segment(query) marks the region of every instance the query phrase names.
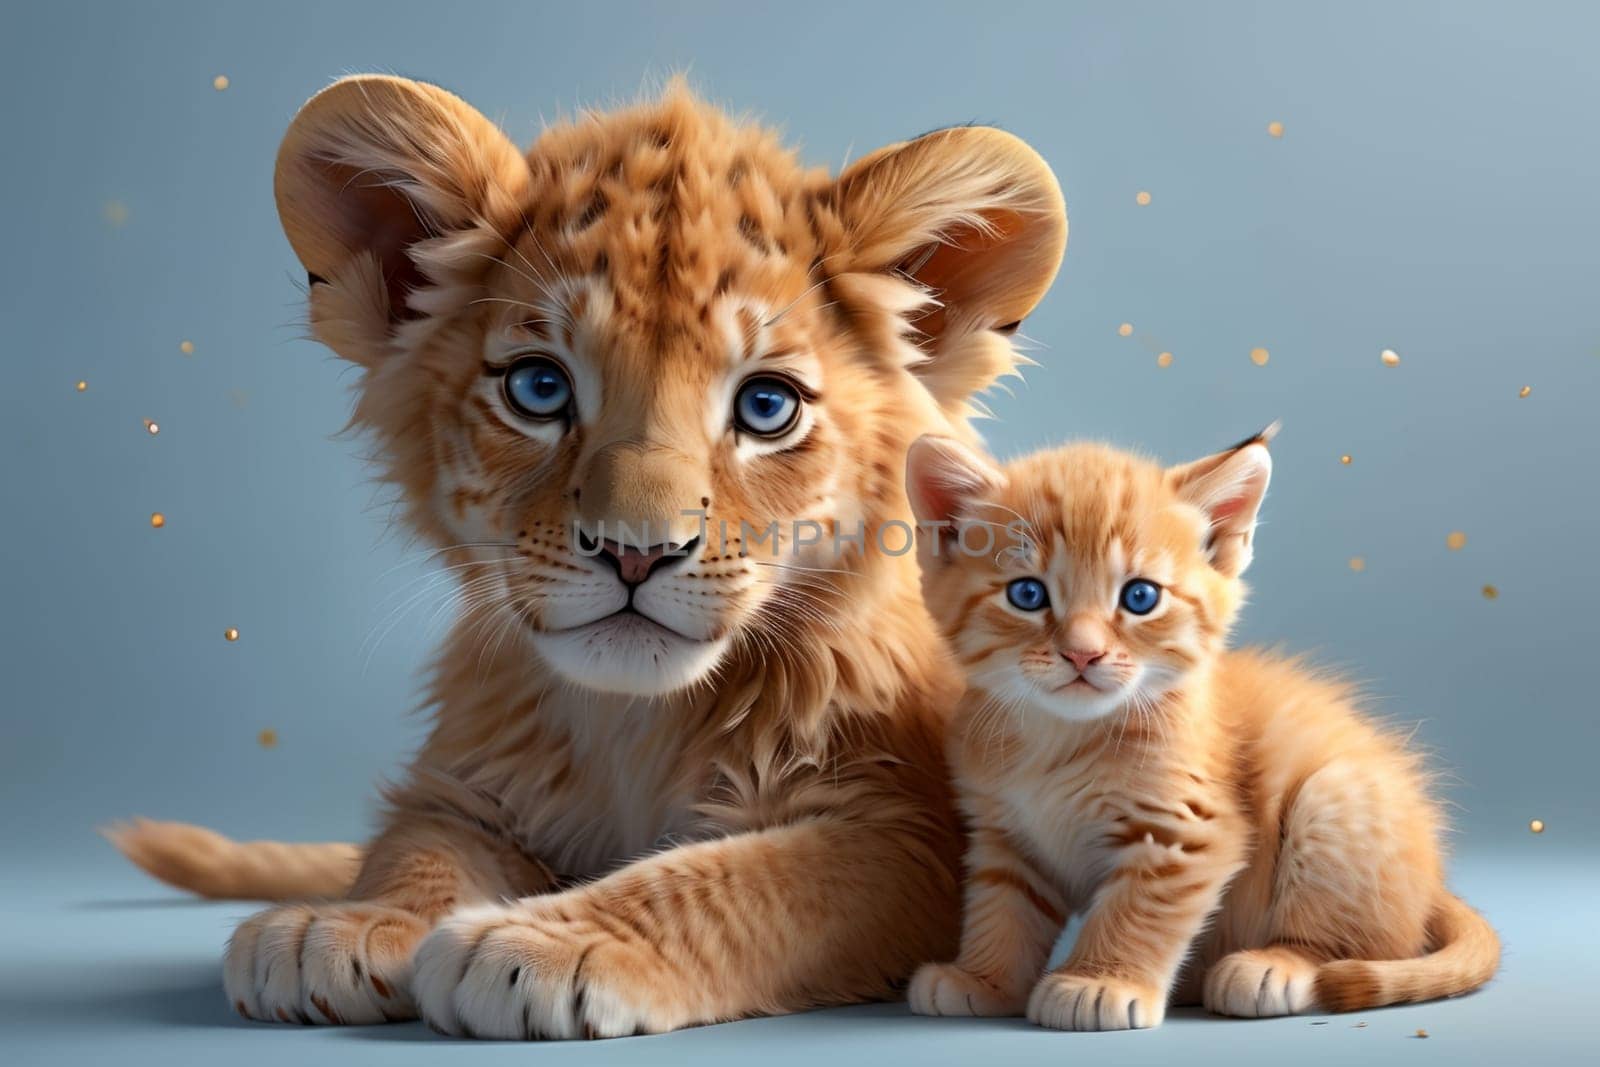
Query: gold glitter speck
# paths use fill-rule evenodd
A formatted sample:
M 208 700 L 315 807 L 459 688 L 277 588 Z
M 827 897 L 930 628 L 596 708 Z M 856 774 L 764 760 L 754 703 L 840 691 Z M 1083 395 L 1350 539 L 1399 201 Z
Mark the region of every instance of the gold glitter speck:
M 187 339 L 182 341 L 179 346 L 180 352 L 185 355 L 192 355 L 195 350 L 195 346 L 193 342 Z
M 125 203 L 115 200 L 104 202 L 102 209 L 103 219 L 113 227 L 120 228 L 127 223 L 130 213 Z
M 144 426 L 149 434 L 153 436 L 159 434 L 160 430 L 159 424 L 147 418 L 143 420 Z
M 1446 541 L 1447 547 L 1453 551 L 1457 551 L 1463 548 L 1467 541 L 1467 537 L 1465 533 L 1461 531 L 1453 531 L 1448 534 Z
M 1157 358 L 1157 363 L 1159 367 L 1164 368 L 1170 367 L 1173 362 L 1173 355 L 1169 352 L 1161 352 Z
M 1518 394 L 1522 398 L 1527 398 L 1531 393 L 1531 386 L 1526 386 L 1521 387 Z
M 1415 1037 L 1421 1039 L 1425 1039 L 1429 1037 L 1428 1032 L 1424 1029 L 1418 1028 L 1415 1033 Z
M 229 627 L 224 632 L 225 641 L 234 642 L 238 640 L 239 636 L 239 631 L 235 628 Z
M 79 392 L 83 392 L 87 390 L 88 384 L 86 380 L 80 380 L 76 382 L 75 389 Z
M 155 512 L 150 517 L 150 525 L 154 528 L 159 529 L 165 526 L 166 520 L 163 513 Z
M 1151 194 L 1147 191 L 1140 190 L 1136 195 L 1136 203 L 1140 206 L 1148 206 L 1151 202 Z
M 1400 361 L 1399 355 L 1393 349 L 1384 349 L 1380 354 L 1380 359 L 1385 366 L 1394 367 L 1399 365 Z
M 1123 323 L 1119 325 L 1117 333 L 1121 336 L 1126 337 L 1131 336 L 1133 332 L 1133 326 L 1129 323 Z
M 1358 573 L 1364 571 L 1366 565 L 1363 557 L 1358 556 L 1350 558 L 1349 565 L 1351 570 Z
M 1267 126 L 1267 131 L 1271 137 L 1280 138 L 1284 135 L 1284 124 L 1280 121 L 1271 121 Z
M 1352 456 L 1348 454 L 1344 454 L 1340 456 L 1340 463 L 1347 466 L 1352 463 Z
M 1258 366 L 1265 366 L 1269 362 L 1270 354 L 1266 348 L 1258 347 L 1251 350 L 1250 355 L 1250 359 Z
M 1486 584 L 1481 588 L 1482 596 L 1486 599 L 1493 600 L 1498 598 L 1499 594 L 1498 588 L 1492 584 Z
M 1529 822 L 1529 828 L 1532 833 L 1539 834 L 1543 833 L 1545 826 L 1542 820 L 1534 819 Z
M 215 90 L 220 92 L 228 89 L 230 85 L 230 81 L 228 77 L 224 75 L 217 75 L 213 80 L 212 84 Z
M 276 730 L 269 728 L 260 730 L 257 739 L 260 746 L 265 749 L 270 749 L 276 747 L 278 740 L 278 736 Z

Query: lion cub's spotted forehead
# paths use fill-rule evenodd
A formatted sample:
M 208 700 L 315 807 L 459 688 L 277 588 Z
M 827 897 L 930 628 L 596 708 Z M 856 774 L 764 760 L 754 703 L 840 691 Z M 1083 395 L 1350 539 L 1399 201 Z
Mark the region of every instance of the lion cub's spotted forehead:
M 1202 561 L 1206 522 L 1199 510 L 1183 503 L 1169 482 L 1163 468 L 1154 462 L 1100 445 L 1082 443 L 1021 458 L 1006 466 L 1007 484 L 999 504 L 1022 517 L 1034 541 L 1048 553 L 1066 553 L 1077 566 L 1123 568 L 1136 556 L 1148 560 L 1159 558 L 1176 565 Z
M 806 290 L 827 246 L 842 233 L 826 194 L 831 185 L 825 170 L 804 168 L 766 129 L 736 122 L 683 91 L 673 91 L 658 102 L 565 125 L 548 131 L 528 153 L 534 179 L 526 211 L 528 226 L 518 242 L 517 264 L 547 288 L 560 275 L 562 293 L 540 295 L 582 305 L 578 310 L 607 317 L 616 328 L 650 332 L 656 336 L 754 335 L 756 326 Z

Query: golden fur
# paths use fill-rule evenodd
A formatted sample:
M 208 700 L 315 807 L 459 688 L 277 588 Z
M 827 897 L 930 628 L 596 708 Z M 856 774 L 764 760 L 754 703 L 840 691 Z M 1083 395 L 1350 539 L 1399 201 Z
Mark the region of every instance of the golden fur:
M 392 77 L 340 80 L 301 110 L 281 148 L 275 186 L 286 233 L 308 272 L 315 335 L 365 371 L 356 412 L 411 522 L 461 580 L 461 610 L 432 680 L 435 727 L 389 803 L 352 886 L 349 853 L 325 846 L 271 852 L 272 877 L 247 867 L 262 848 L 151 822 L 115 832 L 130 857 L 171 882 L 226 895 L 349 896 L 348 902 L 292 904 L 256 915 L 233 934 L 224 971 L 229 998 L 246 1017 L 326 1024 L 422 1016 L 441 1031 L 490 1037 L 610 1036 L 894 995 L 918 961 L 954 948 L 959 898 L 959 832 L 940 753 L 944 723 L 960 688 L 919 598 L 915 559 L 866 542 L 806 547 L 791 531 L 801 521 L 844 534 L 911 517 L 901 480 L 908 443 L 929 430 L 971 440 L 972 396 L 1015 365 L 1008 334 L 1049 287 L 1065 244 L 1065 211 L 1049 168 L 1016 137 L 983 127 L 943 130 L 865 157 L 837 178 L 802 167 L 766 130 L 732 121 L 675 85 L 656 102 L 554 126 L 524 155 L 475 110 L 441 89 Z M 729 424 L 734 387 L 754 370 L 799 382 L 808 397 L 798 427 L 782 441 L 748 439 Z M 603 563 L 576 550 L 574 531 L 602 529 L 627 552 L 622 523 L 695 550 L 630 593 Z M 576 393 L 567 423 L 531 422 L 509 410 L 501 385 L 507 363 L 531 351 L 561 363 Z M 777 546 L 751 544 L 741 525 L 781 528 Z
M 1272 653 L 1226 649 L 1270 471 L 1268 433 L 1228 451 L 1173 470 L 1097 445 L 1076 445 L 1023 458 L 1000 470 L 958 443 L 927 438 L 912 449 L 907 482 L 922 520 L 983 529 L 1014 523 L 996 553 L 963 554 L 947 532 L 923 538 L 925 599 L 961 659 L 970 687 L 952 724 L 950 750 L 962 805 L 971 822 L 962 946 L 953 963 L 924 966 L 908 992 L 913 1009 L 926 1014 L 1019 1014 L 1048 1027 L 1085 1031 L 1158 1025 L 1170 999 L 1238 1017 L 1346 1010 L 1460 994 L 1488 981 L 1498 965 L 1498 941 L 1485 921 L 1445 889 L 1439 838 L 1443 820 L 1419 760 L 1395 736 L 1366 719 L 1346 686 Z M 1063 966 L 1043 974 L 1050 948 L 1073 913 L 1084 915 L 1082 931 Z M 1161 587 L 1154 609 L 1139 615 L 1118 600 L 1126 584 L 1142 577 Z M 1017 579 L 1040 578 L 1049 596 L 1041 609 L 1008 600 L 1007 585 Z

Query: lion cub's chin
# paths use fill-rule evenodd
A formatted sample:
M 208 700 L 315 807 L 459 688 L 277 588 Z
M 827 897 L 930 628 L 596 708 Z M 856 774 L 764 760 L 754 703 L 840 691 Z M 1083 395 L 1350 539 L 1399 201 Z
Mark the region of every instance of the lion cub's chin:
M 728 647 L 729 639 L 692 640 L 636 614 L 619 614 L 576 628 L 555 632 L 537 632 L 532 635 L 533 647 L 552 670 L 567 681 L 597 691 L 645 697 L 663 696 L 685 689 L 702 679 L 715 667 Z

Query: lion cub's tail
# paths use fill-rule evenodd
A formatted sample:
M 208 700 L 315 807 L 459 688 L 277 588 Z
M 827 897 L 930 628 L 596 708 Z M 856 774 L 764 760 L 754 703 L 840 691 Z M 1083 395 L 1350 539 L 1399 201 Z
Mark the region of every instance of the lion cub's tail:
M 1325 963 L 1317 969 L 1314 994 L 1322 1010 L 1335 1012 L 1359 1010 L 1393 1004 L 1417 1002 L 1469 993 L 1487 982 L 1497 972 L 1500 956 L 1499 936 L 1482 916 L 1460 899 L 1446 892 L 1436 907 L 1430 922 L 1429 936 L 1435 950 L 1419 958 L 1381 961 L 1342 960 Z
M 137 819 L 103 828 L 100 832 L 136 865 L 163 882 L 208 898 L 278 900 L 343 897 L 353 885 L 364 854 L 358 846 L 340 843 L 295 844 L 269 841 L 238 842 L 204 828 L 188 824 Z

